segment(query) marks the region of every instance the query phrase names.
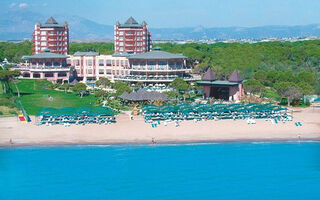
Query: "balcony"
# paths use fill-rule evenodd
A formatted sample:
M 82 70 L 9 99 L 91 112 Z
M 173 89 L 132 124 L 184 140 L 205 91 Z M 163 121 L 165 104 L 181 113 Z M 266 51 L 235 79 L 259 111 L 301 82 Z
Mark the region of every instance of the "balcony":
M 169 66 L 167 69 L 167 65 L 136 65 L 132 65 L 131 71 L 135 71 L 137 72 L 141 71 L 150 72 L 189 72 L 193 69 L 191 68 L 190 68 L 179 66 Z
M 139 82 L 148 82 L 159 83 L 159 82 L 163 83 L 167 83 L 172 82 L 175 78 L 179 78 L 178 77 L 183 79 L 186 81 L 195 81 L 200 80 L 200 77 L 185 76 L 173 75 L 128 75 L 126 76 L 114 76 L 114 80 L 120 81 Z

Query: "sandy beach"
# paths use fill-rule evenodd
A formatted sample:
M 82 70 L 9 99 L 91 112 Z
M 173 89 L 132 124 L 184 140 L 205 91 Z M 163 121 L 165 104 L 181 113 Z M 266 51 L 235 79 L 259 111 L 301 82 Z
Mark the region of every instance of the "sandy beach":
M 68 128 L 61 125 L 49 126 L 39 126 L 35 125 L 34 116 L 31 123 L 25 124 L 21 124 L 15 117 L 7 118 L 0 118 L 0 146 L 6 146 L 10 145 L 10 138 L 14 145 L 54 145 L 77 144 L 112 144 L 135 143 L 151 143 L 152 138 L 155 138 L 156 142 L 161 143 L 200 142 L 239 141 L 255 141 L 298 140 L 300 134 L 301 140 L 320 140 L 320 109 L 306 108 L 308 109 L 296 109 L 293 113 L 294 120 L 290 122 L 274 124 L 263 119 L 256 120 L 256 124 L 247 124 L 245 120 L 238 120 L 202 121 L 198 122 L 190 121 L 185 121 L 181 122 L 179 127 L 175 127 L 174 123 L 169 123 L 166 127 L 162 124 L 156 128 L 152 128 L 150 124 L 145 123 L 142 116 L 137 116 L 134 120 L 130 120 L 128 115 L 124 114 L 120 114 L 117 118 L 117 123 L 109 125 L 72 125 Z M 299 121 L 303 124 L 301 127 L 296 127 L 294 122 Z

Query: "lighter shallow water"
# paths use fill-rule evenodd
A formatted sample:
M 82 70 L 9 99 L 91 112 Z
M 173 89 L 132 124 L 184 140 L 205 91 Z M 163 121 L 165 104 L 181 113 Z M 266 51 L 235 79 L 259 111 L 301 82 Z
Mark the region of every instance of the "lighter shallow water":
M 229 143 L 186 145 L 134 146 L 76 146 L 54 147 L 24 147 L 11 149 L 5 148 L 0 149 L 0 200 L 6 200 L 47 200 L 74 199 L 81 200 L 96 199 L 135 199 L 176 199 L 289 199 L 320 199 L 320 143 L 313 142 L 299 144 L 295 143 Z

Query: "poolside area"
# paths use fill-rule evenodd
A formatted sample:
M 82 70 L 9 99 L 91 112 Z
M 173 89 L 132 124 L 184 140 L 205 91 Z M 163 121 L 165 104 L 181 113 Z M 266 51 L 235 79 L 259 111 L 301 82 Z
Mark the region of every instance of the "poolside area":
M 78 144 L 108 144 L 131 143 L 135 144 L 140 143 L 150 143 L 153 137 L 158 143 L 177 142 L 187 142 L 244 141 L 253 140 L 257 141 L 280 140 L 291 140 L 298 141 L 299 136 L 301 140 L 320 140 L 320 111 L 309 108 L 304 109 L 296 109 L 293 113 L 293 121 L 282 123 L 273 124 L 265 119 L 256 119 L 256 124 L 249 124 L 244 120 L 237 120 L 229 119 L 214 121 L 216 120 L 198 121 L 196 122 L 192 120 L 185 121 L 181 121 L 179 127 L 175 126 L 174 122 L 166 124 L 167 126 L 160 124 L 156 129 L 147 124 L 142 116 L 134 117 L 134 120 L 130 120 L 129 115 L 125 114 L 119 114 L 117 118 L 117 123 L 106 125 L 88 124 L 84 126 L 77 126 L 75 125 L 67 127 L 57 125 L 53 126 L 37 126 L 35 122 L 35 118 L 32 118 L 32 123 L 26 124 L 22 124 L 15 118 L 0 118 L 0 145 L 9 145 L 10 138 L 14 145 L 49 145 Z M 295 126 L 295 121 L 300 121 L 302 126 Z

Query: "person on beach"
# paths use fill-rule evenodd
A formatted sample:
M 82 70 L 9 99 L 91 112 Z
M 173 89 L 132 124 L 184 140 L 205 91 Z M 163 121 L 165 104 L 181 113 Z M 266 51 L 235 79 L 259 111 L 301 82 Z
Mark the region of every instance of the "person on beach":
M 13 145 L 13 142 L 11 138 L 10 139 L 9 141 L 10 145 Z
M 157 143 L 156 142 L 154 138 L 152 138 L 152 143 L 153 145 Z

